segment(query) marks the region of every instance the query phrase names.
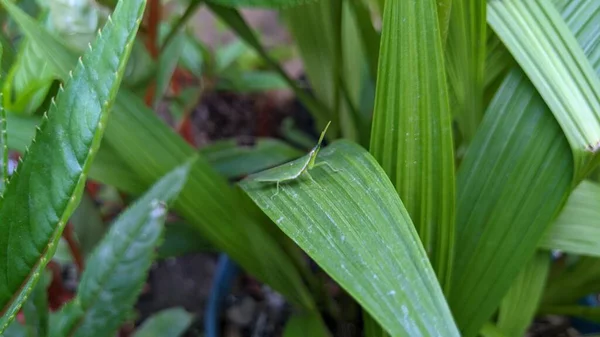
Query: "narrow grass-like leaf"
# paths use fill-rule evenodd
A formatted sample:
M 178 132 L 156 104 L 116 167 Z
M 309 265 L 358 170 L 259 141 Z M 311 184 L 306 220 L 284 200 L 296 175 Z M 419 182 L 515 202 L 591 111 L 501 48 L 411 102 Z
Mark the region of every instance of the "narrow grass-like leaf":
M 150 189 L 147 193 L 121 214 L 90 257 L 78 288 L 77 296 L 60 312 L 51 325 L 53 336 L 97 336 L 113 336 L 132 308 L 147 277 L 147 273 L 154 257 L 154 250 L 160 238 L 167 213 L 167 204 L 172 204 L 186 182 L 192 163 L 186 163 L 166 175 Z
M 499 36 L 532 82 L 558 121 L 569 141 L 573 152 L 576 178 L 581 179 L 588 174 L 596 153 L 600 152 L 600 82 L 593 68 L 588 61 L 584 52 L 552 3 L 544 0 L 524 1 L 516 0 L 488 1 L 489 23 Z
M 133 337 L 180 337 L 188 328 L 192 322 L 194 316 L 182 308 L 171 308 L 169 309 L 163 310 L 153 315 L 146 319 L 133 335 Z
M 205 237 L 219 249 L 227 253 L 249 272 L 285 295 L 290 301 L 309 309 L 314 307 L 313 300 L 289 256 L 285 254 L 276 238 L 266 231 L 265 227 L 274 227 L 271 223 L 260 223 L 264 220 L 262 213 L 257 216 L 245 211 L 231 212 L 232 209 L 244 210 L 237 196 L 229 186 L 226 180 L 213 170 L 204 158 L 199 158 L 192 167 L 189 180 L 173 207 L 190 222 Z M 149 186 L 195 153 L 194 149 L 158 118 L 153 111 L 147 108 L 142 100 L 132 93 L 122 88 L 117 96 L 112 120 L 107 129 L 103 144 L 109 144 L 118 158 L 136 174 L 136 180 L 145 186 Z M 32 40 L 43 46 L 49 59 L 57 69 L 67 69 L 72 62 L 73 55 L 62 43 L 25 15 L 21 21 L 23 29 Z M 103 178 L 111 178 L 110 183 L 118 188 L 124 184 L 110 175 Z M 64 80 L 68 73 L 61 70 L 59 74 Z M 198 212 L 198 205 L 202 205 L 202 211 Z
M 339 141 L 320 151 L 316 166 L 298 179 L 280 184 L 277 196 L 275 183 L 266 183 L 255 180 L 268 171 L 262 172 L 243 181 L 241 186 L 267 215 L 332 277 L 347 291 L 392 335 L 403 336 L 436 335 L 459 336 L 440 287 L 408 214 L 385 173 L 370 154 L 356 144 L 346 141 Z
M 325 105 L 326 111 L 320 114 L 316 111 L 311 110 L 319 128 L 324 127 L 328 120 L 333 120 L 332 129 L 328 132 L 332 135 L 336 135 L 340 126 L 337 120 L 340 112 L 333 110 L 335 104 L 338 79 L 332 77 L 334 73 L 335 65 L 334 55 L 335 51 L 335 33 L 331 23 L 332 15 L 331 11 L 333 6 L 330 1 L 318 1 L 285 10 L 281 12 L 302 58 L 304 69 L 314 95 Z
M 262 229 L 258 218 L 253 216 L 242 208 L 234 192 L 228 185 L 227 181 L 215 171 L 205 159 L 201 157 L 196 162 L 191 171 L 189 180 L 173 208 L 218 248 L 226 252 L 244 268 L 285 295 L 293 302 L 308 308 L 313 308 L 312 299 L 288 256 L 282 252 L 279 243 Z M 121 89 L 112 122 L 107 129 L 105 142 L 109 143 L 120 157 L 137 173 L 139 179 L 148 185 L 193 154 L 194 150 L 144 106 L 140 98 Z M 202 211 L 198 211 L 198 205 L 202 205 Z M 132 130 L 145 130 L 133 133 Z M 239 211 L 231 212 L 231 208 Z M 162 158 L 158 162 L 155 158 Z
M 93 157 L 100 144 L 110 111 L 120 83 L 130 47 L 138 28 L 145 0 L 121 2 L 115 13 L 113 21 L 109 21 L 89 52 L 85 54 L 57 98 L 56 104 L 52 104 L 45 122 L 21 165 L 6 187 L 4 198 L 0 203 L 0 232 L 7 234 L 0 236 L 0 250 L 5 251 L 0 257 L 0 294 L 0 332 L 10 322 L 37 281 L 41 272 L 56 249 L 57 242 L 68 219 L 79 201 Z M 17 12 L 16 6 L 7 1 L 1 2 L 12 14 Z
M 521 271 L 502 301 L 498 315 L 497 324 L 498 329 L 506 336 L 524 336 L 527 329 L 530 325 L 534 318 L 545 286 L 551 259 L 549 254 L 545 252 L 538 252 L 529 263 L 527 263 Z
M 474 336 L 492 314 L 524 264 L 532 257 L 538 242 L 569 192 L 572 176 L 572 159 L 568 144 L 555 120 L 529 82 L 518 70 L 513 70 L 490 105 L 485 118 L 459 170 L 457 180 L 457 241 L 450 300 L 456 320 L 465 336 Z
M 304 154 L 304 153 L 278 140 L 265 138 L 266 139 L 257 139 L 255 144 L 251 146 L 246 146 L 240 145 L 234 140 L 225 140 L 217 141 L 207 146 L 200 149 L 199 152 L 210 164 L 215 170 L 229 179 L 238 178 L 270 168 L 298 158 Z
M 359 28 L 358 30 L 369 67 L 369 71 L 372 79 L 376 79 L 379 60 L 380 36 L 374 27 L 372 22 L 370 10 L 364 0 L 352 0 L 347 2 L 349 3 L 356 22 Z
M 457 244 L 450 300 L 450 304 L 457 323 L 465 336 L 473 336 L 492 315 L 522 267 L 533 257 L 536 247 L 570 193 L 574 174 L 573 159 L 569 144 L 556 120 L 531 83 L 526 79 L 521 70 L 512 69 L 486 112 L 486 117 L 459 170 L 457 181 Z M 594 46 L 598 43 L 600 36 L 594 33 L 600 16 L 600 3 L 578 0 L 561 9 L 563 16 L 596 68 L 600 71 L 600 54 Z
M 289 318 L 284 330 L 283 337 L 302 337 L 306 336 L 317 337 L 329 337 L 331 336 L 322 319 L 318 314 L 312 313 L 296 313 Z
M 443 59 L 443 53 L 436 12 L 436 2 L 432 0 L 418 1 L 391 1 L 385 6 L 379 71 L 370 150 L 390 178 L 408 211 L 426 250 L 430 255 L 433 267 L 445 292 L 449 286 L 453 257 L 455 184 L 451 118 Z
M 161 52 L 159 56 L 157 72 L 155 95 L 154 96 L 154 106 L 156 107 L 159 102 L 163 97 L 166 92 L 171 81 L 172 76 L 178 63 L 184 47 L 185 45 L 185 36 L 181 33 L 179 33 L 174 36 L 170 42 Z
M 546 249 L 554 249 L 574 254 L 585 255 L 600 257 L 600 227 L 598 222 L 600 218 L 600 184 L 589 181 L 583 181 L 571 194 L 563 210 L 550 228 L 545 234 L 539 246 Z
M 453 113 L 457 120 L 459 129 L 465 142 L 470 143 L 474 136 L 483 117 L 484 110 L 483 101 L 484 77 L 486 50 L 486 6 L 485 1 L 477 0 L 452 0 L 448 33 L 448 39 L 446 43 L 448 82 L 453 95 Z
M 553 273 L 544 292 L 544 296 L 542 300 L 542 307 L 561 305 L 573 305 L 582 298 L 587 295 L 600 292 L 600 259 L 593 257 L 583 257 L 573 265 L 566 267 L 563 271 Z

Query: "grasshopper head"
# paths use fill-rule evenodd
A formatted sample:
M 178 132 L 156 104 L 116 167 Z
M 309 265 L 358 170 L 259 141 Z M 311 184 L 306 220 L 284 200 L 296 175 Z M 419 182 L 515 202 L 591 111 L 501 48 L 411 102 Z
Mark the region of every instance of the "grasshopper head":
M 308 167 L 309 169 L 313 167 L 315 163 L 317 155 L 321 147 L 321 145 L 325 135 L 328 128 L 331 123 L 331 121 L 329 121 L 322 132 L 320 136 L 319 140 L 317 144 L 311 151 L 309 154 L 309 158 L 310 156 Z

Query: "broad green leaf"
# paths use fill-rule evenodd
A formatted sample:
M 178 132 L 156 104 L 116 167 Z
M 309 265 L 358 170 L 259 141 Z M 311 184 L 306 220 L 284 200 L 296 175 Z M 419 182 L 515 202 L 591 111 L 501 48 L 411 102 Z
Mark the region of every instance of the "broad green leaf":
M 600 214 L 600 184 L 589 181 L 583 181 L 571 194 L 564 208 L 547 232 L 545 233 L 539 246 L 550 250 L 554 249 L 574 254 L 587 255 L 600 257 L 600 243 L 597 238 L 600 238 L 600 228 L 599 224 Z
M 302 152 L 278 140 L 265 138 L 266 139 L 258 139 L 254 145 L 248 146 L 239 145 L 235 140 L 225 140 L 217 141 L 207 146 L 200 149 L 199 152 L 210 164 L 215 170 L 229 179 L 238 178 L 279 165 L 297 158 L 303 155 Z
M 116 152 L 110 144 L 104 141 L 101 147 L 97 154 L 89 173 L 89 177 L 94 180 L 99 181 L 105 184 L 117 187 L 121 191 L 134 195 L 141 195 L 148 185 L 142 181 L 136 173 Z
M 542 307 L 562 305 L 570 305 L 574 304 L 582 298 L 587 295 L 600 292 L 600 259 L 589 257 L 583 257 L 573 265 L 567 267 L 559 273 L 553 273 L 554 277 L 550 278 L 544 293 L 541 305 Z
M 238 8 L 241 7 L 253 7 L 272 8 L 276 9 L 277 8 L 297 6 L 298 5 L 313 2 L 322 1 L 320 0 L 206 0 L 207 2 L 216 4 L 224 6 L 229 6 Z
M 395 1 L 387 3 L 385 7 L 379 69 L 370 150 L 390 178 L 403 202 L 430 257 L 433 267 L 444 290 L 448 291 L 451 274 L 454 240 L 454 208 L 455 196 L 454 163 L 451 120 L 443 58 L 443 51 L 439 31 L 435 0 L 418 1 Z
M 486 2 L 479 0 L 452 0 L 446 45 L 447 68 L 449 88 L 453 94 L 453 112 L 465 143 L 469 144 L 475 135 L 482 119 L 485 108 L 483 104 L 484 81 L 485 77 L 486 39 Z
M 26 328 L 30 330 L 30 335 L 38 337 L 44 337 L 48 336 L 49 324 L 49 313 L 47 289 L 52 277 L 47 273 L 43 273 L 39 281 L 36 285 L 30 296 L 23 306 L 23 311 L 25 318 Z
M 51 326 L 51 336 L 89 336 L 113 336 L 131 310 L 147 277 L 147 273 L 154 258 L 154 251 L 160 240 L 168 205 L 172 204 L 185 184 L 190 171 L 191 163 L 186 163 L 163 177 L 142 197 L 120 215 L 90 257 L 81 279 L 76 297 L 71 301 L 54 317 Z
M 107 24 L 90 51 L 86 53 L 57 97 L 56 103 L 51 105 L 48 116 L 24 160 L 6 188 L 4 198 L 0 203 L 0 232 L 8 234 L 0 236 L 0 250 L 8 252 L 0 256 L 0 278 L 7 281 L 0 283 L 0 332 L 10 322 L 37 281 L 41 272 L 56 248 L 57 242 L 68 219 L 79 201 L 93 157 L 99 146 L 120 82 L 131 44 L 136 34 L 145 1 L 124 1 L 116 10 L 113 21 Z M 3 6 L 13 15 L 19 10 L 8 1 L 2 1 Z
M 577 182 L 587 175 L 600 156 L 595 155 L 600 149 L 600 80 L 575 37 L 552 3 L 544 0 L 524 1 L 518 0 L 488 1 L 489 24 L 495 31 L 532 82 L 560 124 L 570 144 L 573 154 L 575 166 L 575 175 Z
M 571 191 L 574 173 L 573 158 L 568 141 L 552 113 L 544 103 L 531 82 L 527 80 L 521 70 L 513 69 L 508 75 L 486 112 L 486 117 L 459 170 L 457 181 L 457 241 L 450 301 L 454 316 L 464 335 L 473 336 L 492 315 L 522 267 L 530 260 L 545 231 L 549 228 Z M 600 36 L 594 33 L 597 21 L 600 17 L 600 3 L 579 0 L 571 2 L 560 10 L 579 41 L 584 47 L 596 69 L 600 70 L 600 56 L 595 49 L 586 47 L 596 45 Z
M 492 314 L 521 269 L 533 255 L 538 242 L 570 191 L 572 175 L 572 157 L 567 143 L 558 124 L 530 83 L 516 68 L 510 73 L 487 110 L 486 115 L 458 172 L 457 181 L 457 241 L 450 300 L 454 315 L 464 336 L 474 336 Z
M 205 159 L 199 158 L 192 167 L 189 180 L 173 207 L 181 215 L 217 248 L 227 253 L 245 269 L 284 295 L 292 302 L 309 309 L 314 307 L 313 299 L 307 290 L 299 273 L 290 257 L 283 252 L 277 238 L 265 231 L 265 227 L 270 228 L 275 226 L 271 223 L 262 223 L 264 217 L 244 211 L 237 196 L 223 177 L 213 170 Z M 147 108 L 141 99 L 122 87 L 116 100 L 112 121 L 108 126 L 103 144 L 109 144 L 116 156 L 137 175 L 137 180 L 148 187 L 165 174 L 194 154 L 195 150 L 157 117 L 153 111 Z M 69 67 L 73 62 L 73 55 L 62 43 L 22 13 L 22 26 L 28 37 L 44 47 L 48 57 L 63 79 L 67 77 Z M 119 188 L 123 183 L 108 176 L 115 187 Z M 239 212 L 230 212 L 237 208 Z
M 234 9 L 222 6 L 212 2 L 208 2 L 208 7 L 223 21 L 242 39 L 258 53 L 272 69 L 282 76 L 294 92 L 297 97 L 315 117 L 319 119 L 319 125 L 324 126 L 326 123 L 330 114 L 326 105 L 305 92 L 294 80 L 290 78 L 280 65 L 269 54 L 266 49 L 262 46 L 250 27 L 245 21 L 238 11 Z
M 283 334 L 283 337 L 302 337 L 306 336 L 317 337 L 329 337 L 331 336 L 322 319 L 318 314 L 312 313 L 296 313 L 291 316 L 286 324 Z
M 524 336 L 527 329 L 530 325 L 536 313 L 545 285 L 551 260 L 548 253 L 542 252 L 536 254 L 530 262 L 526 264 L 517 277 L 502 301 L 498 315 L 497 324 L 498 329 L 506 336 Z
M 288 297 L 292 302 L 312 309 L 312 299 L 288 256 L 282 252 L 279 243 L 262 229 L 257 217 L 252 216 L 239 205 L 239 200 L 224 178 L 217 173 L 204 158 L 200 158 L 192 168 L 189 180 L 173 208 L 218 248 L 226 252 L 244 268 Z M 147 109 L 139 98 L 121 89 L 117 102 L 113 120 L 107 129 L 105 140 L 137 175 L 140 180 L 148 185 L 193 154 L 194 150 L 170 129 L 151 111 Z M 141 130 L 136 133 L 131 130 Z
M 182 335 L 188 328 L 192 322 L 194 316 L 182 308 L 171 308 L 169 309 L 163 310 L 153 315 L 146 319 L 133 335 L 133 337 L 177 337 Z
M 306 174 L 293 181 L 280 184 L 278 195 L 274 196 L 276 189 L 275 184 L 256 181 L 264 171 L 241 182 L 241 186 L 261 209 L 290 237 L 335 280 L 347 291 L 392 335 L 401 336 L 435 335 L 459 336 L 440 287 L 408 214 L 390 181 L 371 155 L 356 144 L 346 141 L 338 141 L 320 151 L 315 167 Z

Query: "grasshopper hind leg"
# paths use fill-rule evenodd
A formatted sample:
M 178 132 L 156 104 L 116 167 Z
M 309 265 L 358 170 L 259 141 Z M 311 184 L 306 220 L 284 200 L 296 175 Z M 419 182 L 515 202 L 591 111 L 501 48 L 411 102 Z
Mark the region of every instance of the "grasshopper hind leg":
M 276 192 L 271 196 L 271 200 L 272 199 L 279 194 L 279 183 L 281 182 L 277 181 L 276 184 Z

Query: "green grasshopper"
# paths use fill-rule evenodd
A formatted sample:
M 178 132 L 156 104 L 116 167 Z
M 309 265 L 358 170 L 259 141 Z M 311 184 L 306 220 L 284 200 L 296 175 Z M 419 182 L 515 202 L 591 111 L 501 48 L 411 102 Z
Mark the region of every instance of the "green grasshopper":
M 277 187 L 277 191 L 271 198 L 275 197 L 279 192 L 279 183 L 295 180 L 305 173 L 312 181 L 316 183 L 308 171 L 309 170 L 316 166 L 326 165 L 335 172 L 340 171 L 335 169 L 327 162 L 322 162 L 315 165 L 316 158 L 319 151 L 326 132 L 331 122 L 328 123 L 321 134 L 317 144 L 310 152 L 299 159 L 295 161 L 276 167 L 265 172 L 261 173 L 260 177 L 255 178 L 255 181 L 262 182 L 275 182 Z

